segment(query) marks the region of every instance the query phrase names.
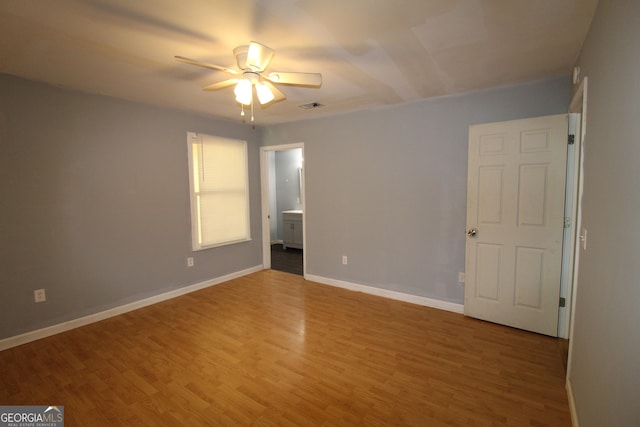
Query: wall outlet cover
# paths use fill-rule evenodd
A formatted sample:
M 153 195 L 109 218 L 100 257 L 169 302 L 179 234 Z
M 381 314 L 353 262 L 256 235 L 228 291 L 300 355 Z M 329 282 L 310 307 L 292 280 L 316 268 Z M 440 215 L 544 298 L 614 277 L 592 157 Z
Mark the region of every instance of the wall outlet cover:
M 39 290 L 34 290 L 34 302 L 36 303 L 45 302 L 46 300 L 46 296 L 45 289 L 37 289 Z

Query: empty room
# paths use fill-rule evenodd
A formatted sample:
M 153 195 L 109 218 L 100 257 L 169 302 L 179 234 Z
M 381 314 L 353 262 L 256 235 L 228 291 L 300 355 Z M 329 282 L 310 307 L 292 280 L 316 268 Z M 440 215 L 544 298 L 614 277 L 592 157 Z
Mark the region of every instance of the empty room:
M 640 2 L 633 0 L 325 0 L 139 0 L 0 0 L 0 425 L 84 426 L 177 425 L 216 426 L 639 426 L 640 294 L 640 172 Z

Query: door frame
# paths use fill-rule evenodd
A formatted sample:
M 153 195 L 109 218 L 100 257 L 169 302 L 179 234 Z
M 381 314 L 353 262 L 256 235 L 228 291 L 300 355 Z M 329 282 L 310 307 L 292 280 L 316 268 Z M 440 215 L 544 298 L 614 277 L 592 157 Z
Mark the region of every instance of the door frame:
M 260 146 L 260 153 L 261 183 L 261 209 L 263 269 L 271 269 L 271 247 L 270 224 L 270 215 L 269 198 L 270 194 L 269 181 L 270 168 L 268 156 L 270 152 L 285 151 L 299 148 L 302 150 L 301 185 L 301 202 L 303 210 L 303 219 L 302 223 L 303 241 L 303 277 L 306 277 L 307 243 L 306 229 L 305 178 L 305 172 L 304 161 L 305 157 L 304 142 L 269 146 Z
M 571 243 L 572 247 L 573 260 L 571 282 L 571 287 L 568 291 L 571 296 L 568 300 L 569 302 L 567 313 L 569 317 L 569 328 L 568 333 L 569 343 L 566 379 L 570 378 L 572 364 L 573 344 L 576 298 L 578 286 L 579 257 L 580 253 L 582 229 L 582 202 L 584 186 L 584 146 L 586 137 L 587 111 L 588 77 L 585 76 L 580 83 L 573 97 L 569 107 L 569 113 L 576 113 L 580 114 L 580 136 L 575 143 L 576 145 L 575 150 L 578 156 L 577 162 L 578 166 L 575 172 L 578 176 L 575 176 L 577 187 L 574 196 L 575 215 L 573 217 L 575 223 L 576 231 L 575 236 Z
M 576 204 L 578 189 L 580 146 L 579 138 L 581 134 L 580 113 L 569 112 L 568 117 L 568 136 L 574 135 L 574 143 L 567 144 L 567 155 L 565 189 L 565 222 L 563 232 L 562 257 L 562 266 L 560 284 L 560 298 L 565 300 L 565 305 L 559 307 L 557 338 L 568 339 L 571 309 L 571 295 L 575 247 L 575 237 L 578 229 L 576 209 Z

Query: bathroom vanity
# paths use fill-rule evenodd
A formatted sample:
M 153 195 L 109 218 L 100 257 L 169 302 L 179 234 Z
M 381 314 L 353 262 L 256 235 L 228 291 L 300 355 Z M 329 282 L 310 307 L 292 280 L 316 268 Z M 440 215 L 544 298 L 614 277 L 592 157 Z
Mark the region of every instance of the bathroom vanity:
M 303 249 L 303 234 L 302 230 L 303 214 L 303 210 L 288 210 L 282 212 L 283 220 L 283 249 L 292 248 Z

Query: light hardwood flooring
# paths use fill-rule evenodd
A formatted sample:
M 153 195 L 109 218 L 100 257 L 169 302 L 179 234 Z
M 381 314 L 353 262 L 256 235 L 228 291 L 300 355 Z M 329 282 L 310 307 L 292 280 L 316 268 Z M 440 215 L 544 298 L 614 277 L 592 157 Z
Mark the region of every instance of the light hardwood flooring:
M 564 383 L 564 374 L 558 340 L 468 318 L 456 314 L 317 284 L 291 274 L 267 270 L 58 335 L 0 352 L 0 404 L 65 405 L 66 426 L 229 426 L 246 425 L 269 426 L 571 426 Z

